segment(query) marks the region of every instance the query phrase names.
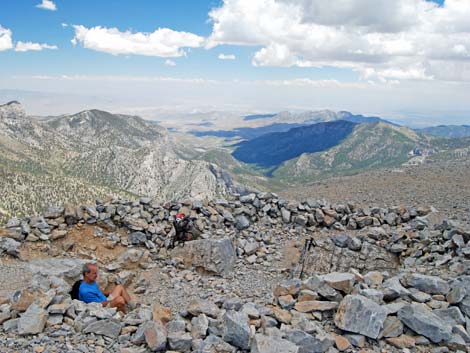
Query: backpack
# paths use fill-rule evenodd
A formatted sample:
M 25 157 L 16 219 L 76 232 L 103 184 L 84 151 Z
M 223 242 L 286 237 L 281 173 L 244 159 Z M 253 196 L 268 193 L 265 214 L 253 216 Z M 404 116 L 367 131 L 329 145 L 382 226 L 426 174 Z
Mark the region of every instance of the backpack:
M 82 282 L 82 280 L 77 280 L 73 285 L 71 291 L 69 292 L 72 299 L 72 300 L 74 299 L 79 300 L 79 292 L 80 286 Z

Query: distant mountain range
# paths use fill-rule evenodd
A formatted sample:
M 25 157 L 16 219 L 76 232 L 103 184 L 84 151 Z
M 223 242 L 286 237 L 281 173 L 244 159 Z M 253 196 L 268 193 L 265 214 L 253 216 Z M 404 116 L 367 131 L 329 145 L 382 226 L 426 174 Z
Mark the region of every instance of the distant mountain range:
M 97 110 L 90 110 L 71 115 L 67 115 L 40 120 L 27 117 L 19 102 L 11 102 L 0 107 L 0 195 L 0 219 L 13 213 L 18 214 L 35 212 L 50 204 L 70 201 L 76 203 L 90 202 L 96 198 L 111 194 L 125 196 L 145 195 L 165 200 L 189 197 L 200 198 L 224 195 L 233 187 L 231 180 L 220 168 L 206 161 L 184 159 L 186 148 L 173 139 L 166 129 L 135 116 L 112 114 Z
M 459 138 L 466 137 L 470 136 L 470 125 L 438 125 L 440 126 L 426 127 L 428 128 L 414 129 L 418 132 L 434 136 L 448 138 Z
M 237 127 L 231 130 L 192 130 L 188 132 L 196 137 L 213 136 L 228 139 L 238 138 L 243 139 L 253 139 L 269 133 L 282 132 L 286 132 L 294 128 L 311 125 L 316 123 L 337 121 L 339 120 L 357 123 L 385 122 L 394 125 L 393 123 L 378 117 L 366 117 L 362 115 L 356 115 L 345 111 L 335 112 L 328 110 L 322 110 L 320 111 L 310 111 L 300 113 L 282 112 L 275 114 L 262 114 L 245 116 L 243 120 L 251 123 L 256 122 L 261 125 L 245 127 Z

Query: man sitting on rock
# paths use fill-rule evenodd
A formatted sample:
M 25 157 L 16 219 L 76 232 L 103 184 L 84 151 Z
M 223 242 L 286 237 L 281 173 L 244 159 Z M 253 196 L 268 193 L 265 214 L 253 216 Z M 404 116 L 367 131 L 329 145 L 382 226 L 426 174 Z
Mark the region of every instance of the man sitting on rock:
M 97 264 L 88 263 L 84 265 L 82 270 L 83 276 L 83 280 L 79 288 L 79 300 L 80 300 L 86 303 L 96 302 L 101 303 L 103 307 L 109 306 L 110 307 L 116 307 L 118 311 L 126 313 L 126 304 L 132 309 L 135 305 L 131 300 L 130 296 L 122 285 L 117 285 L 111 292 L 102 292 L 99 287 L 96 281 L 98 274 Z

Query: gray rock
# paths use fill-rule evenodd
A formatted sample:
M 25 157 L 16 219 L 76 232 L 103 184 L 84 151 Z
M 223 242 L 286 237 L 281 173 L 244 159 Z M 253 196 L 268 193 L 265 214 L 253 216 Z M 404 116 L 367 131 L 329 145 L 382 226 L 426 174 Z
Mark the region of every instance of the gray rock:
M 241 308 L 243 304 L 240 298 L 238 297 L 234 297 L 227 299 L 223 304 L 223 308 L 227 310 L 233 310 L 237 311 Z
M 344 335 L 348 340 L 354 347 L 360 347 L 360 348 L 364 347 L 365 343 L 365 336 L 356 334 L 348 334 Z
M 355 278 L 354 274 L 350 273 L 342 272 L 344 273 L 336 272 L 332 272 L 321 277 L 328 285 L 337 290 L 339 290 L 345 293 L 349 293 L 353 286 L 355 282 Z
M 334 300 L 340 297 L 339 293 L 334 289 L 328 285 L 325 281 L 318 276 L 317 275 L 313 275 L 303 282 L 303 287 L 319 294 L 323 297 L 329 300 Z
M 19 258 L 20 256 L 19 248 L 21 245 L 21 243 L 11 238 L 1 238 L 0 236 L 0 256 L 4 253 L 11 255 L 11 256 Z
M 248 256 L 256 253 L 260 246 L 258 242 L 254 241 L 248 241 L 245 246 L 244 249 L 245 254 Z
M 299 348 L 295 344 L 287 340 L 280 338 L 271 336 L 267 336 L 260 334 L 256 334 L 253 340 L 251 347 L 251 353 L 299 353 Z
M 252 193 L 251 193 L 247 195 L 240 196 L 240 202 L 245 203 L 253 203 L 256 197 L 256 194 Z
M 152 352 L 164 351 L 166 350 L 167 336 L 167 332 L 162 322 L 160 320 L 156 321 L 150 321 L 144 324 L 144 331 L 145 341 L 147 345 Z
M 347 245 L 348 248 L 353 251 L 357 251 L 361 250 L 362 246 L 362 240 L 357 237 L 351 237 Z
M 361 289 L 358 294 L 359 294 L 372 300 L 378 304 L 382 304 L 383 300 L 383 294 L 381 291 L 374 289 Z
M 185 332 L 186 327 L 186 323 L 185 322 L 182 318 L 178 317 L 168 322 L 166 326 L 167 332 L 168 334 L 178 332 Z M 193 320 L 195 319 L 194 317 Z
M 191 334 L 187 333 L 179 332 L 181 333 L 176 333 L 168 334 L 167 338 L 168 340 L 168 344 L 170 349 L 173 350 L 180 352 L 190 352 L 192 344 L 192 339 Z
M 462 287 L 453 287 L 450 292 L 446 295 L 446 300 L 451 304 L 456 304 L 461 302 L 464 298 L 466 294 L 466 290 Z
M 335 245 L 341 248 L 345 248 L 347 247 L 349 242 L 350 242 L 350 236 L 347 234 L 343 234 L 345 233 L 341 234 L 340 234 L 332 236 L 331 239 Z
M 58 314 L 56 315 L 49 315 L 49 316 L 46 323 L 48 327 L 49 326 L 61 325 L 63 321 L 63 315 Z
M 328 335 L 324 334 L 313 336 L 309 334 L 298 330 L 294 330 L 287 333 L 286 339 L 293 343 L 299 347 L 298 353 L 321 353 L 326 352 L 329 348 L 333 346 L 334 342 L 335 342 L 333 338 Z
M 236 348 L 225 342 L 221 338 L 214 335 L 209 335 L 198 347 L 196 351 L 198 353 L 236 353 Z
M 131 244 L 136 245 L 140 245 L 145 244 L 145 243 L 147 240 L 145 233 L 139 231 L 137 232 L 133 232 L 128 235 L 128 239 Z
M 386 223 L 392 226 L 394 226 L 396 225 L 398 216 L 394 213 L 392 213 L 394 212 L 386 214 L 386 215 L 384 219 Z
M 470 336 L 462 325 L 455 325 L 457 326 L 453 326 L 452 331 L 453 333 L 458 335 L 463 338 L 466 343 L 470 343 Z
M 9 332 L 17 331 L 18 326 L 20 318 L 15 318 L 15 319 L 11 319 L 4 322 L 3 324 L 3 328 L 4 332 L 8 333 Z
M 227 237 L 220 239 L 203 239 L 186 242 L 184 247 L 175 248 L 172 252 L 172 257 L 179 257 L 185 260 L 184 263 L 190 266 L 200 267 L 207 271 L 224 276 L 228 275 L 233 272 L 236 260 L 236 254 L 235 247 L 231 239 Z
M 334 319 L 335 325 L 344 330 L 364 335 L 368 337 L 376 339 L 383 327 L 387 314 L 385 309 L 373 301 L 365 297 L 358 295 L 347 295 L 341 302 Z
M 398 277 L 392 277 L 384 282 L 381 287 L 384 289 L 384 299 L 387 300 L 392 300 L 401 297 L 405 297 L 409 295 L 410 293 L 411 292 L 402 286 Z
M 426 293 L 431 294 L 446 294 L 450 291 L 450 287 L 447 282 L 436 276 L 431 276 L 414 273 L 402 277 L 401 281 L 403 285 L 416 288 Z
M 317 208 L 316 210 L 315 208 L 315 219 L 320 225 L 324 220 L 324 216 L 325 218 L 323 211 L 321 209 Z
M 194 316 L 199 316 L 200 314 L 204 314 L 208 316 L 216 319 L 220 312 L 220 310 L 217 305 L 209 301 L 197 299 L 193 299 L 189 304 L 187 308 L 187 311 Z
M 450 326 L 460 325 L 464 325 L 465 323 L 465 319 L 458 307 L 454 306 L 453 306 L 446 309 L 441 309 L 433 310 L 433 313 L 439 317 L 446 323 Z
M 11 217 L 7 222 L 5 226 L 7 228 L 13 228 L 20 227 L 21 223 L 21 221 L 16 217 Z
M 458 305 L 460 309 L 466 316 L 470 317 L 470 294 L 467 294 L 464 298 Z
M 209 322 L 206 315 L 204 314 L 200 314 L 199 316 L 195 317 L 192 318 L 191 323 L 191 334 L 194 339 L 206 338 L 207 330 L 208 330 Z
M 432 298 L 430 294 L 422 292 L 414 288 L 411 288 L 409 289 L 410 293 L 410 298 L 417 302 L 424 303 L 430 301 Z
M 296 278 L 292 279 L 285 280 L 277 285 L 274 290 L 275 297 L 276 296 L 280 296 L 287 295 L 289 294 L 294 296 L 298 294 L 300 291 L 302 286 L 302 282 L 299 279 Z
M 95 321 L 85 327 L 84 332 L 87 333 L 92 333 L 109 337 L 114 338 L 118 337 L 122 328 L 121 323 L 113 319 L 107 319 L 105 320 L 101 320 Z
M 379 335 L 378 339 L 385 338 L 397 337 L 403 334 L 403 332 L 404 328 L 402 323 L 397 317 L 393 316 L 388 316 L 384 323 L 384 325 L 383 329 Z
M 291 212 L 288 210 L 284 208 L 281 208 L 281 213 L 282 219 L 284 223 L 289 223 L 291 219 Z
M 248 350 L 250 346 L 250 332 L 249 319 L 247 314 L 242 312 L 228 311 L 224 314 L 223 321 L 224 325 L 223 332 L 223 340 L 235 346 L 245 350 Z
M 23 335 L 37 334 L 42 332 L 45 326 L 48 316 L 47 311 L 43 309 L 39 306 L 33 302 L 23 314 L 20 318 L 18 322 L 18 334 Z
M 79 279 L 84 264 L 90 262 L 89 260 L 74 259 L 68 258 L 50 258 L 48 259 L 41 259 L 33 260 L 29 262 L 29 266 L 32 273 L 45 275 L 46 276 L 50 276 L 65 277 L 72 280 Z
M 451 337 L 451 327 L 444 322 L 441 318 L 436 315 L 423 304 L 411 304 L 405 306 L 399 310 L 397 316 L 405 325 L 417 333 L 428 338 L 433 342 L 438 343 L 442 341 L 448 341 Z
M 45 211 L 44 216 L 45 218 L 52 219 L 61 217 L 64 211 L 64 207 L 58 206 L 60 207 L 55 206 L 51 206 Z
M 233 216 L 229 211 L 224 209 L 223 212 L 223 216 L 225 221 L 227 221 L 231 223 L 235 222 L 235 218 Z
M 244 215 L 238 215 L 235 219 L 235 226 L 238 230 L 242 230 L 247 228 L 250 226 L 250 222 L 246 216 Z

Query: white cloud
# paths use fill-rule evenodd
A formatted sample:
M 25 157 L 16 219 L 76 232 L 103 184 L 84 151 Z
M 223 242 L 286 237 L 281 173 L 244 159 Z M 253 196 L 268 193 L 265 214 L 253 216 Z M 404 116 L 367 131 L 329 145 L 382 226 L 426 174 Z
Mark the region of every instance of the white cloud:
M 8 29 L 3 27 L 0 24 L 0 51 L 11 49 L 13 47 L 12 38 L 12 34 L 11 30 Z
M 176 66 L 176 64 L 173 60 L 167 59 L 164 63 L 164 65 L 169 66 Z
M 49 49 L 53 50 L 58 49 L 57 46 L 53 45 L 49 45 L 44 43 L 38 43 L 26 42 L 18 41 L 15 47 L 15 51 L 19 52 L 34 51 L 41 51 L 45 49 Z
M 233 54 L 224 54 L 222 53 L 218 55 L 218 58 L 222 60 L 235 60 L 236 58 L 237 57 Z
M 240 45 L 261 46 L 251 59 L 254 66 L 313 67 L 328 67 L 348 68 L 359 72 L 363 78 L 378 80 L 469 80 L 467 73 L 470 59 L 470 0 L 446 0 L 442 6 L 426 0 L 343 0 L 339 1 L 323 0 L 224 0 L 223 4 L 209 13 L 213 26 L 212 32 L 206 42 L 206 48 L 212 48 L 219 45 Z M 458 76 L 459 67 L 465 75 Z
M 55 11 L 57 10 L 57 8 L 55 4 L 52 0 L 42 0 L 42 2 L 35 7 L 46 10 Z
M 181 48 L 190 47 L 201 47 L 204 42 L 204 38 L 191 33 L 175 31 L 167 28 L 160 28 L 151 33 L 147 33 L 139 32 L 133 33 L 129 31 L 122 32 L 115 28 L 107 28 L 99 26 L 90 28 L 87 28 L 81 25 L 74 25 L 75 35 L 71 42 L 75 45 L 79 43 L 86 48 L 115 55 L 123 54 L 127 55 L 131 54 L 136 55 L 163 57 L 178 57 L 183 56 L 187 53 Z
M 61 23 L 61 26 L 64 28 L 68 27 L 68 24 L 66 23 Z

